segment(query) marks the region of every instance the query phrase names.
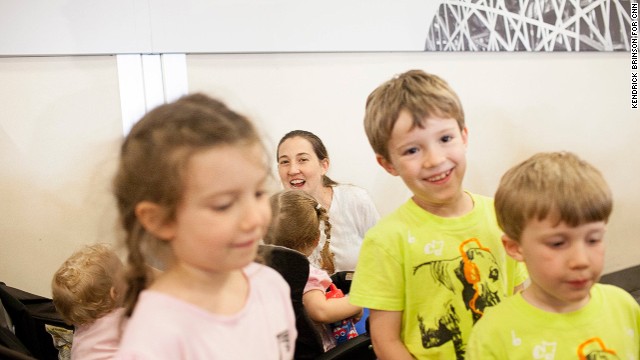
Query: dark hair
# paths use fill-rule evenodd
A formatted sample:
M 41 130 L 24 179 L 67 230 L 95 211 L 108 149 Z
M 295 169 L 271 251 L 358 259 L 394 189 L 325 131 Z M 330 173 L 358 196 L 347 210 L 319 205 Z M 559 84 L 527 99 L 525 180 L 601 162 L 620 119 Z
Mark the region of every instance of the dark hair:
M 192 94 L 181 98 L 172 103 L 161 105 L 147 113 L 140 121 L 135 124 L 121 146 L 120 163 L 113 184 L 119 212 L 121 224 L 126 233 L 125 243 L 128 250 L 127 289 L 124 301 L 127 315 L 131 314 L 141 291 L 149 284 L 149 270 L 146 264 L 155 261 L 148 258 L 151 247 L 156 246 L 155 252 L 162 251 L 167 255 L 167 245 L 144 228 L 135 214 L 136 205 L 143 201 L 149 201 L 161 206 L 163 210 L 163 221 L 169 221 L 175 218 L 177 206 L 183 195 L 185 173 L 188 161 L 195 154 L 221 145 L 248 146 L 254 144 L 262 144 L 254 125 L 245 117 L 231 110 L 221 102 L 202 94 Z
M 284 135 L 280 140 L 278 144 L 277 149 L 276 159 L 280 158 L 279 157 L 279 150 L 281 145 L 285 140 L 296 137 L 300 137 L 306 139 L 311 145 L 316 156 L 321 160 L 329 159 L 328 152 L 325 146 L 319 137 L 312 133 L 308 131 L 302 130 L 293 130 Z M 322 183 L 324 187 L 333 186 L 339 185 L 333 180 L 326 175 L 322 175 Z

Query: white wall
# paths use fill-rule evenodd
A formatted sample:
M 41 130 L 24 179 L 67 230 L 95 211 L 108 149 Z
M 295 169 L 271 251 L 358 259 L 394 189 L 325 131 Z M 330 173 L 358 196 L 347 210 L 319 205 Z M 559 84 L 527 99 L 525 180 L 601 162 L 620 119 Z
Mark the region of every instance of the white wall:
M 640 205 L 640 189 L 634 179 L 640 176 L 640 157 L 635 143 L 640 132 L 640 111 L 630 109 L 629 53 L 360 53 L 221 55 L 193 55 L 187 56 L 190 90 L 207 92 L 222 97 L 240 110 L 249 114 L 261 124 L 270 142 L 274 145 L 288 130 L 305 129 L 314 132 L 324 140 L 332 160 L 330 175 L 337 181 L 356 183 L 369 190 L 381 212 L 385 215 L 409 197 L 400 180 L 387 174 L 377 165 L 363 130 L 364 101 L 374 88 L 394 75 L 412 68 L 418 68 L 443 76 L 458 93 L 465 109 L 469 134 L 468 166 L 465 184 L 469 190 L 493 196 L 501 175 L 511 166 L 538 151 L 570 150 L 575 152 L 601 169 L 613 189 L 615 204 L 609 228 L 609 243 L 605 271 L 612 271 L 640 263 L 640 250 L 634 232 Z
M 602 169 L 613 190 L 616 202 L 608 234 L 607 272 L 640 263 L 640 251 L 633 231 L 640 208 L 640 192 L 634 180 L 640 176 L 640 160 L 634 146 L 640 127 L 638 111 L 630 110 L 629 53 L 417 53 L 347 53 L 187 55 L 189 91 L 203 91 L 218 97 L 256 121 L 273 147 L 285 132 L 298 128 L 314 131 L 326 142 L 332 161 L 330 175 L 338 181 L 355 183 L 368 189 L 383 215 L 389 212 L 409 196 L 402 183 L 377 167 L 362 127 L 364 100 L 371 90 L 394 74 L 416 67 L 441 75 L 457 90 L 465 107 L 470 137 L 466 188 L 491 196 L 503 171 L 539 150 L 572 150 Z M 116 59 L 109 56 L 0 58 L 0 237 L 0 281 L 48 297 L 50 277 L 62 261 L 82 243 L 111 242 L 119 236 L 114 228 L 116 217 L 109 189 L 122 132 Z
M 234 0 L 192 0 L 170 1 L 126 0 L 94 1 L 62 0 L 1 0 L 0 6 L 0 56 L 153 53 L 222 53 L 359 51 L 415 51 L 424 49 L 428 28 L 439 5 L 439 1 L 405 0 L 399 2 L 392 0 L 327 0 L 316 3 L 294 0 L 242 1 Z
M 110 180 L 115 164 L 117 146 L 122 134 L 116 61 L 114 57 L 95 57 L 0 58 L 0 174 L 0 281 L 12 286 L 50 297 L 50 281 L 54 272 L 70 253 L 84 243 L 114 242 L 115 210 L 110 192 Z

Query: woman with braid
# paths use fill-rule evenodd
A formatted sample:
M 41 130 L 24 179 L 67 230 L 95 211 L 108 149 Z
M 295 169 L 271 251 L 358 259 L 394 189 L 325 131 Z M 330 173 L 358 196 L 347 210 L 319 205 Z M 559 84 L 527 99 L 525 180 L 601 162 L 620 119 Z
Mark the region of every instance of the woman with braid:
M 120 162 L 114 184 L 121 223 L 125 231 L 128 254 L 127 288 L 124 303 L 129 318 L 116 359 L 292 359 L 297 334 L 288 285 L 275 270 L 254 262 L 259 244 L 270 222 L 271 214 L 266 188 L 270 173 L 265 149 L 252 123 L 220 102 L 201 94 L 193 94 L 154 109 L 135 124 L 121 147 Z M 162 263 L 164 271 L 149 284 L 146 263 Z
M 271 224 L 264 239 L 265 243 L 289 248 L 298 251 L 309 257 L 317 246 L 320 240 L 320 229 L 323 224 L 324 234 L 327 239 L 331 239 L 331 227 L 327 211 L 310 195 L 301 190 L 285 190 L 271 196 L 271 208 L 273 215 Z M 352 318 L 357 321 L 362 315 L 362 308 L 348 303 L 348 297 L 328 298 L 325 291 L 331 286 L 332 280 L 327 272 L 310 263 L 309 277 L 303 293 L 303 304 L 308 315 L 316 324 L 322 337 L 325 352 L 336 345 L 336 340 L 331 331 L 329 324 Z M 321 251 L 322 262 L 327 266 L 333 267 L 332 259 L 329 252 L 329 248 L 326 244 Z

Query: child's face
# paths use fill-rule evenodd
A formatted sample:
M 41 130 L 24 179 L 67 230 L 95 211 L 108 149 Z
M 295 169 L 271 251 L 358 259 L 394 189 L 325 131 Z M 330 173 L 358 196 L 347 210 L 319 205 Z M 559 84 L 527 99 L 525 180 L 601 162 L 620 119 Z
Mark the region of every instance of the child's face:
M 328 159 L 320 160 L 316 155 L 310 142 L 306 139 L 302 137 L 292 137 L 282 142 L 278 150 L 278 170 L 281 181 L 285 189 L 300 189 L 311 195 L 315 195 L 322 186 L 322 176 L 327 172 L 329 164 Z
M 417 203 L 428 211 L 437 208 L 456 206 L 463 199 L 462 182 L 466 167 L 467 128 L 461 131 L 456 120 L 451 118 L 445 118 L 431 117 L 425 120 L 423 128 L 417 127 L 412 128 L 412 115 L 406 111 L 402 111 L 393 129 L 388 145 L 390 162 L 378 155 L 377 160 L 390 174 L 401 177 L 404 182 L 414 195 Z
M 184 182 L 185 186 L 183 198 L 177 208 L 176 219 L 169 226 L 172 234 L 169 238 L 177 263 L 210 272 L 222 272 L 242 268 L 254 260 L 257 251 L 258 243 L 263 237 L 271 218 L 271 210 L 265 188 L 268 172 L 263 160 L 264 156 L 262 148 L 258 145 L 247 148 L 232 145 L 216 147 L 193 155 L 188 163 Z
M 576 227 L 571 227 L 562 222 L 558 224 L 554 217 L 548 217 L 542 221 L 535 219 L 529 220 L 524 229 L 519 243 L 505 237 L 505 246 L 508 253 L 517 260 L 525 262 L 531 279 L 531 284 L 523 293 L 526 299 L 534 305 L 549 311 L 562 312 L 577 310 L 588 302 L 590 289 L 599 279 L 603 269 L 605 248 L 604 237 L 606 226 L 605 222 L 595 222 L 583 224 Z

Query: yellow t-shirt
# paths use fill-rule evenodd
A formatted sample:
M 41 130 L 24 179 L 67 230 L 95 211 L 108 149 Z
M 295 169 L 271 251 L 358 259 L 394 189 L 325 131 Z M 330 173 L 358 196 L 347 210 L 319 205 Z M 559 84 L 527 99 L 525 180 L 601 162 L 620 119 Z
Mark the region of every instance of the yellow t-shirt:
M 401 337 L 409 352 L 418 359 L 463 359 L 471 327 L 482 315 L 486 307 L 495 305 L 512 293 L 515 286 L 524 282 L 527 277 L 526 268 L 506 255 L 501 240 L 502 230 L 497 226 L 492 198 L 471 194 L 474 204 L 473 210 L 461 217 L 447 218 L 436 216 L 420 208 L 413 200 L 409 200 L 393 213 L 383 219 L 366 234 L 359 257 L 350 293 L 350 303 L 372 309 L 403 312 Z
M 467 360 L 516 359 L 537 359 L 554 360 L 577 359 L 611 359 L 638 360 L 640 355 L 640 307 L 633 297 L 625 291 L 612 285 L 597 284 L 590 290 L 591 297 L 588 304 L 579 310 L 568 313 L 551 313 L 532 306 L 519 294 L 508 299 L 488 312 L 476 325 L 469 340 L 467 356 Z

